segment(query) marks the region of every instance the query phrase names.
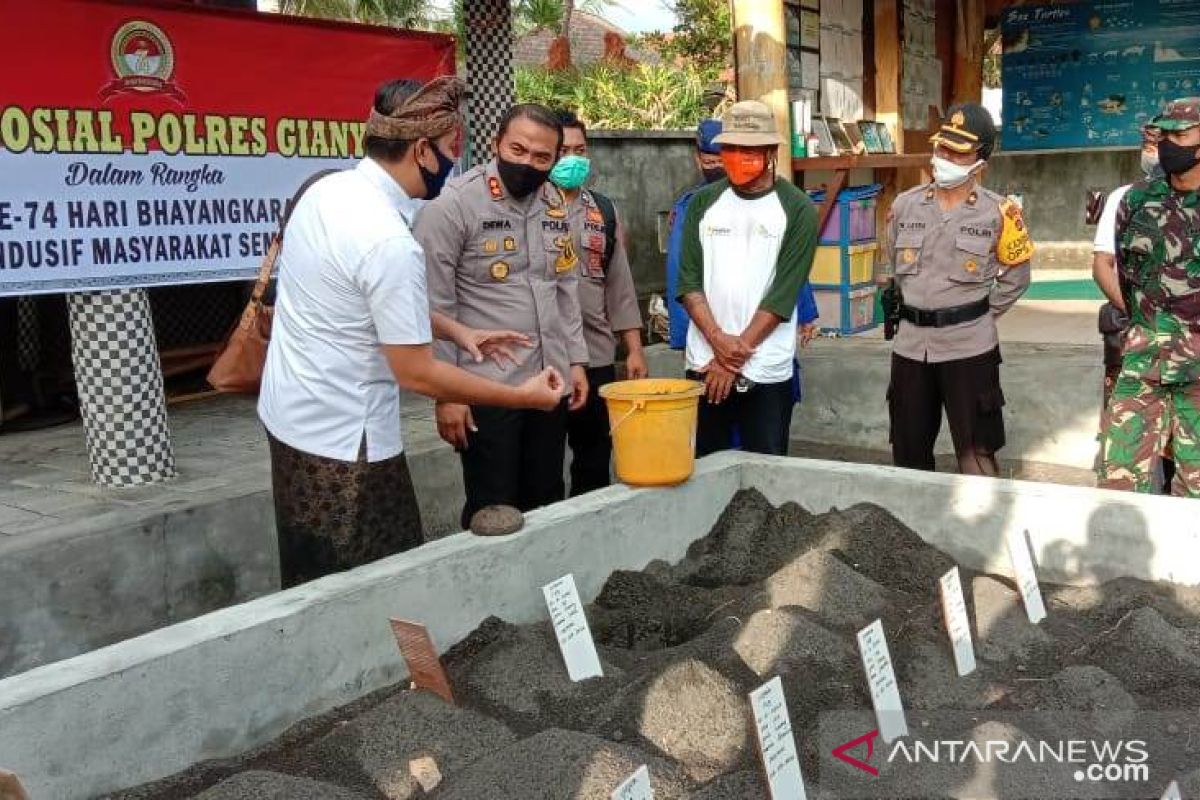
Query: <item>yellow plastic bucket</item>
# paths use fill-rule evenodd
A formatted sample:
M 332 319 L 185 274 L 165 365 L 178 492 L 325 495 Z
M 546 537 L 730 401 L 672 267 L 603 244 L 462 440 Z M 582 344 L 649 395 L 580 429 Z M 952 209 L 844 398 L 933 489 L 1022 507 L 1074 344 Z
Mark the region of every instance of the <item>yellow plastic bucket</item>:
M 616 382 L 601 387 L 600 394 L 606 401 L 609 417 L 617 477 L 624 483 L 637 486 L 669 486 L 685 482 L 693 473 L 699 398 L 704 390 L 703 384 L 692 380 L 651 378 Z

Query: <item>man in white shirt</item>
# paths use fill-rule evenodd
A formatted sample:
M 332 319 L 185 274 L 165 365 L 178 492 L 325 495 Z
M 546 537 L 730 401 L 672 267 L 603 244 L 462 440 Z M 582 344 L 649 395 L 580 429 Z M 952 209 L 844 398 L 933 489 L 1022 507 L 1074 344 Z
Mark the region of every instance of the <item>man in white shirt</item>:
M 563 378 L 553 370 L 543 370 L 517 386 L 504 386 L 433 358 L 432 336 L 463 335 L 463 326 L 444 327 L 445 320 L 431 320 L 426 290 L 425 256 L 409 229 L 420 199 L 438 195 L 461 147 L 463 122 L 459 109 L 463 86 L 456 78 L 440 78 L 420 88 L 396 82 L 381 87 L 366 127 L 365 159 L 355 168 L 320 179 L 299 199 L 289 217 L 281 251 L 275 319 L 258 408 L 269 435 L 283 587 L 287 587 L 417 546 L 422 540 L 419 512 L 403 452 L 399 393 L 400 387 L 442 400 L 504 407 L 549 409 L 559 405 Z
M 716 137 L 727 178 L 700 189 L 690 200 L 684 224 L 683 241 L 676 294 L 692 321 L 687 334 L 686 360 L 689 377 L 705 381 L 706 393 L 700 404 L 696 449 L 699 456 L 733 447 L 735 430 L 745 451 L 786 455 L 794 400 L 792 378 L 796 347 L 796 299 L 810 272 L 817 240 L 817 211 L 807 196 L 790 182 L 776 178 L 774 166 L 778 145 L 782 143 L 771 109 L 757 100 L 736 103 L 724 116 L 722 133 Z

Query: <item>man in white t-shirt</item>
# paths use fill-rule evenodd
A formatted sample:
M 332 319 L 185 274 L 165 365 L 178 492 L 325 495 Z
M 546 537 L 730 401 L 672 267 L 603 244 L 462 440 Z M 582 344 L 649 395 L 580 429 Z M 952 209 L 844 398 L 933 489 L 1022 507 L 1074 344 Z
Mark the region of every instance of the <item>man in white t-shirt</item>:
M 775 177 L 777 146 L 782 143 L 771 108 L 758 101 L 743 101 L 732 106 L 723 119 L 722 133 L 715 138 L 728 177 L 700 189 L 690 200 L 685 220 L 676 294 L 692 321 L 687 332 L 686 359 L 689 378 L 705 381 L 706 391 L 700 405 L 696 450 L 699 456 L 733 447 L 735 430 L 745 451 L 780 455 L 787 454 L 793 402 L 792 376 L 796 347 L 796 298 L 811 269 L 817 238 L 817 211 L 807 195 L 793 184 Z
M 1120 342 L 1126 319 L 1125 303 L 1119 283 L 1115 258 L 1116 248 L 1116 217 L 1120 202 L 1133 184 L 1126 184 L 1115 189 L 1107 197 L 1097 226 L 1093 250 L 1093 277 L 1108 302 L 1100 309 L 1099 326 L 1105 342 L 1105 380 L 1103 396 L 1106 409 L 1112 387 L 1121 366 L 1121 351 Z M 1161 177 L 1161 168 L 1158 163 L 1157 146 L 1159 134 L 1157 129 L 1147 125 L 1142 130 L 1141 168 L 1146 177 Z
M 403 452 L 400 411 L 400 387 L 446 401 L 516 408 L 555 408 L 562 394 L 562 377 L 552 369 L 542 370 L 517 386 L 505 386 L 434 358 L 431 337 L 450 338 L 465 331 L 450 320 L 431 320 L 426 288 L 425 255 L 409 229 L 420 199 L 438 195 L 462 143 L 463 122 L 459 109 L 463 86 L 457 79 L 443 77 L 423 86 L 396 81 L 381 87 L 366 125 L 365 158 L 357 167 L 318 179 L 297 201 L 288 218 L 281 251 L 275 316 L 259 402 L 259 415 L 268 429 L 283 587 L 287 587 L 368 562 L 421 544 L 422 533 L 415 495 Z

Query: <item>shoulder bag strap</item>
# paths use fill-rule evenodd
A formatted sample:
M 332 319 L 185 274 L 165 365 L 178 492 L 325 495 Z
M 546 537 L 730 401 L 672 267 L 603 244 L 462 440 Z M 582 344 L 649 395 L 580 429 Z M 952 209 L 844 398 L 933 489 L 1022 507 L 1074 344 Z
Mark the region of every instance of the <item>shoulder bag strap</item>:
M 322 178 L 339 171 L 335 169 L 325 169 L 315 173 L 305 180 L 286 204 L 284 213 L 280 220 L 279 229 L 273 237 L 268 250 L 263 259 L 251 297 L 252 304 L 260 304 L 266 292 L 282 245 L 282 241 L 286 227 L 292 213 L 305 192 Z

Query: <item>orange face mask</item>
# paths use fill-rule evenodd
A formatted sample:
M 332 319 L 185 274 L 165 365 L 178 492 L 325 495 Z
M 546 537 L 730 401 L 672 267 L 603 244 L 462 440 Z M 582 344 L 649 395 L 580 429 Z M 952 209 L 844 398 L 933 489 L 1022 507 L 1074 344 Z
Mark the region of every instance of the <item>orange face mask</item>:
M 753 181 L 761 176 L 767 168 L 767 154 L 761 150 L 730 150 L 726 149 L 721 152 L 721 159 L 731 184 L 735 186 L 743 186 Z

